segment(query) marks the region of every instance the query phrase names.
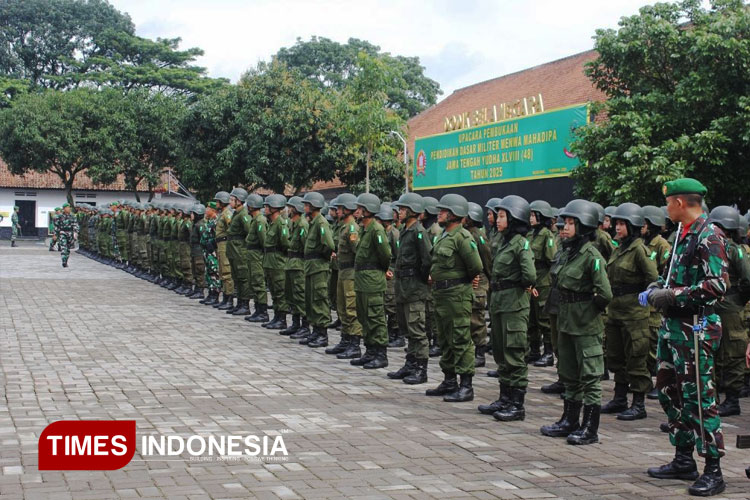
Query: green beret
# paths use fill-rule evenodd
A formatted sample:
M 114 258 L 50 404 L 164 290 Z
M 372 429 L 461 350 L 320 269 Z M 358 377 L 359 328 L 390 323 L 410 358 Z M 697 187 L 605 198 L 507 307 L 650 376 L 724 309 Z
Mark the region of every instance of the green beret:
M 682 178 L 667 182 L 663 186 L 662 190 L 665 197 L 683 194 L 697 194 L 703 196 L 707 193 L 707 188 L 698 180 L 691 178 Z
M 207 208 L 218 209 L 217 203 L 215 201 L 211 201 L 206 204 L 206 206 Z
M 59 207 L 57 207 L 53 210 L 55 211 L 59 211 L 62 209 Z
M 19 206 L 14 206 L 14 210 L 20 210 Z
M 62 208 L 69 207 L 70 207 L 70 204 L 68 203 L 64 203 L 62 206 Z

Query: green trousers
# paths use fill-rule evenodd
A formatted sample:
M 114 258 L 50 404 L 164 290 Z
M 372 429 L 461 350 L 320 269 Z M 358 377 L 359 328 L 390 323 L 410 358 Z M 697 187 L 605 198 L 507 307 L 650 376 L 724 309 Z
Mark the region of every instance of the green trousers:
M 716 356 L 716 380 L 718 389 L 728 392 L 739 392 L 742 388 L 744 383 L 745 363 L 745 354 L 748 343 L 748 335 L 742 320 L 741 312 L 721 312 L 720 316 L 722 325 L 722 336 L 718 352 Z
M 227 254 L 228 241 L 223 241 L 221 242 L 217 242 L 217 249 L 216 253 L 219 269 L 219 273 L 221 280 L 223 293 L 226 295 L 231 295 L 235 293 L 234 283 L 232 277 L 232 269 Z
M 356 306 L 357 318 L 362 328 L 363 341 L 366 347 L 386 347 L 388 343 L 388 335 L 384 304 L 384 294 L 381 292 L 370 293 L 356 291 Z
M 206 263 L 205 259 L 203 255 L 197 255 L 193 254 L 191 257 L 191 271 L 193 276 L 194 284 L 199 288 L 206 288 Z
M 244 302 L 249 301 L 252 297 L 252 291 L 250 285 L 250 275 L 248 261 L 247 251 L 242 240 L 233 240 L 228 242 L 227 251 L 227 256 L 230 264 L 231 276 L 235 289 L 235 293 L 239 300 Z
M 493 357 L 497 364 L 500 384 L 516 388 L 526 388 L 528 384 L 528 366 L 525 358 L 527 351 L 527 331 L 529 315 L 529 309 L 525 308 L 519 311 L 509 312 L 494 311 L 491 307 L 493 329 L 492 342 L 492 351 Z
M 357 315 L 357 304 L 356 299 L 357 295 L 354 289 L 354 279 L 343 279 L 340 274 L 337 280 L 337 299 L 336 304 L 338 317 L 342 324 L 342 334 L 347 334 L 360 337 L 362 336 L 362 326 L 358 320 Z
M 178 251 L 179 269 L 183 280 L 190 284 L 193 284 L 194 280 L 192 272 L 192 264 L 190 244 L 187 242 L 178 242 Z
M 471 337 L 470 325 L 473 294 L 471 284 L 462 284 L 443 290 L 433 290 L 434 310 L 434 324 L 437 328 L 437 337 L 441 352 L 440 366 L 442 371 L 447 374 L 458 374 L 473 375 L 475 371 L 475 364 L 474 347 Z
M 261 304 L 266 305 L 268 301 L 266 285 L 265 272 L 262 264 L 263 262 L 263 252 L 258 250 L 247 250 L 249 271 L 249 280 L 251 292 L 251 297 L 255 300 L 256 304 Z
M 411 302 L 397 302 L 396 307 L 399 330 L 404 334 L 408 341 L 407 350 L 407 354 L 411 354 L 417 359 L 427 360 L 429 356 L 429 343 L 427 337 L 425 326 L 425 316 L 426 308 L 425 301 L 418 300 Z
M 531 296 L 530 301 L 530 308 L 528 332 L 528 341 L 530 345 L 543 345 L 551 344 L 550 321 L 550 317 L 544 310 L 544 306 L 549 295 L 550 291 L 550 287 L 541 287 L 536 289 L 539 293 L 538 297 Z
M 292 314 L 303 316 L 305 316 L 305 280 L 304 271 L 300 270 L 285 270 L 285 294 L 287 303 L 291 306 Z
M 601 377 L 604 371 L 604 359 L 602 343 L 602 334 L 592 335 L 572 335 L 558 330 L 558 351 L 559 355 L 558 370 L 561 380 L 565 386 L 565 398 L 574 401 L 581 401 L 586 405 L 601 405 Z
M 384 295 L 384 308 L 387 324 L 387 330 L 391 333 L 399 328 L 397 317 L 395 286 L 395 279 L 391 279 L 386 282 L 387 286 Z M 400 334 L 404 334 L 403 330 Z
M 486 290 L 478 289 L 473 290 L 472 313 L 470 322 L 471 336 L 475 347 L 483 347 L 487 345 L 488 341 L 488 334 L 485 316 L 487 301 L 487 297 Z
M 268 284 L 272 299 L 274 312 L 280 315 L 286 315 L 289 310 L 289 305 L 286 299 L 285 290 L 285 281 L 286 275 L 284 269 L 275 269 L 265 268 L 265 279 Z
M 621 384 L 627 384 L 633 392 L 645 393 L 650 391 L 652 387 L 651 377 L 648 368 L 648 363 L 650 336 L 650 332 L 647 318 L 635 320 L 617 320 L 610 317 L 605 325 L 606 339 L 606 353 L 607 367 L 614 375 L 614 382 Z
M 324 328 L 331 322 L 331 315 L 328 291 L 329 271 L 320 271 L 312 274 L 305 275 L 305 311 L 310 326 Z

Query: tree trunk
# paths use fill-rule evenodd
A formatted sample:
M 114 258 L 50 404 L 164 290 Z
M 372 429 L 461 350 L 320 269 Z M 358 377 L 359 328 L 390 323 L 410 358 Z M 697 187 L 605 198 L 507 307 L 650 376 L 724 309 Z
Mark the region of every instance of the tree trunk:
M 67 201 L 71 207 L 75 206 L 74 200 L 72 194 L 73 183 L 74 179 L 74 175 L 71 171 L 66 174 L 63 174 L 63 179 L 66 195 Z
M 366 193 L 370 193 L 370 167 L 371 153 L 371 149 L 372 148 L 368 147 L 366 155 Z

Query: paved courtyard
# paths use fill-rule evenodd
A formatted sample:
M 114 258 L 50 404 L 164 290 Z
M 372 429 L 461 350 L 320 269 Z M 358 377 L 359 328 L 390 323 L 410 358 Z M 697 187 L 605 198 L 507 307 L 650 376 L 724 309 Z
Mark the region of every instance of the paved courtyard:
M 30 241 L 12 249 L 3 241 L 0 256 L 0 499 L 126 498 L 283 498 L 568 498 L 593 499 L 686 498 L 687 482 L 648 479 L 645 468 L 668 461 L 674 452 L 658 428 L 663 416 L 657 402 L 648 401 L 649 419 L 627 423 L 602 415 L 599 445 L 576 447 L 539 435 L 539 427 L 560 417 L 562 400 L 540 393 L 540 386 L 553 381 L 553 369 L 531 368 L 526 421 L 503 424 L 477 413 L 475 405 L 497 398 L 497 381 L 484 376 L 490 367 L 477 370 L 474 403 L 450 404 L 423 395 L 426 386 L 409 386 L 385 378 L 385 370 L 362 370 L 268 331 L 73 253 L 68 269 L 61 268 L 59 254 Z M 128 465 L 117 471 L 38 471 L 37 439 L 47 424 L 62 419 L 135 419 L 139 445 L 141 435 L 283 435 L 289 460 L 272 463 L 218 460 L 204 461 L 136 455 Z M 750 486 L 743 469 L 750 463 L 750 450 L 735 450 L 736 434 L 750 433 L 750 400 L 743 399 L 743 416 L 726 419 L 724 426 L 729 456 L 722 463 L 728 488 L 721 498 L 749 498 Z M 389 349 L 390 370 L 403 364 L 403 350 Z M 441 379 L 436 362 L 431 362 L 429 387 Z M 611 397 L 613 382 L 605 382 L 605 398 Z

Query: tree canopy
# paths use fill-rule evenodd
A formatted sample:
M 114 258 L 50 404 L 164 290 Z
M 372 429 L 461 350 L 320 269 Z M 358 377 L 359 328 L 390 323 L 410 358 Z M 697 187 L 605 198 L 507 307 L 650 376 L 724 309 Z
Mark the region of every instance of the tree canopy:
M 704 9 L 698 0 L 687 0 L 676 3 L 661 3 L 641 8 L 638 15 L 622 18 L 618 30 L 597 30 L 594 46 L 600 55 L 587 66 L 586 72 L 594 84 L 607 95 L 608 100 L 592 108 L 601 118 L 580 129 L 574 148 L 584 165 L 573 173 L 578 194 L 606 204 L 628 201 L 661 205 L 663 201 L 660 188 L 665 181 L 684 176 L 697 177 L 709 188 L 708 200 L 714 204 L 738 204 L 745 210 L 750 204 L 746 188 L 750 181 L 750 171 L 746 168 L 750 156 L 750 12 L 741 0 L 714 0 L 710 9 Z

